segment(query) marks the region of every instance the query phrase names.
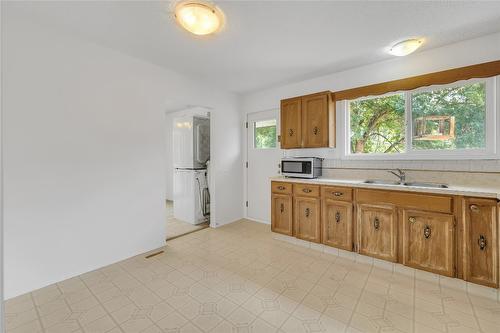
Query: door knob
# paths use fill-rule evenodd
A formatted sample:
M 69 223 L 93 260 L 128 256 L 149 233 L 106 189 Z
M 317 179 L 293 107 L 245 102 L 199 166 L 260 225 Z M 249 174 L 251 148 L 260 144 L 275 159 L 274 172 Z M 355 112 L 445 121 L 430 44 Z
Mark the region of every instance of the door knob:
M 313 133 L 314 135 L 318 135 L 319 131 L 319 129 L 316 125 L 313 129 Z
M 470 210 L 474 212 L 478 212 L 479 211 L 479 207 L 477 205 L 473 204 L 471 205 L 470 206 Z
M 310 215 L 310 210 L 311 209 L 307 208 L 305 210 L 305 217 L 307 217 L 307 219 Z
M 337 223 L 339 223 L 341 218 L 340 212 L 337 211 L 335 215 L 336 224 Z
M 378 217 L 375 217 L 374 221 L 373 222 L 374 229 L 377 230 L 380 228 L 380 219 L 379 221 Z
M 281 203 L 280 208 L 280 212 L 283 213 L 284 211 L 284 205 L 285 204 Z
M 409 217 L 408 220 L 410 223 L 415 223 L 416 222 L 416 218 L 414 217 Z
M 294 130 L 293 129 L 289 129 L 288 134 L 289 132 L 289 136 L 293 136 L 294 132 Z

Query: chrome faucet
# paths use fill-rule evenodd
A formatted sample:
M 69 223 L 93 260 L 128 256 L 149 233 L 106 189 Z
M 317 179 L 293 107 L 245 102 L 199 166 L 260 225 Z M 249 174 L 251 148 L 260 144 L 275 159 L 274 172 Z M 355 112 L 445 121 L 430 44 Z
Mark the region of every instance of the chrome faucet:
M 394 171 L 387 171 L 390 173 L 394 175 L 399 178 L 399 182 L 402 184 L 405 183 L 406 177 L 406 176 L 405 172 L 400 169 L 396 169 L 397 173 Z

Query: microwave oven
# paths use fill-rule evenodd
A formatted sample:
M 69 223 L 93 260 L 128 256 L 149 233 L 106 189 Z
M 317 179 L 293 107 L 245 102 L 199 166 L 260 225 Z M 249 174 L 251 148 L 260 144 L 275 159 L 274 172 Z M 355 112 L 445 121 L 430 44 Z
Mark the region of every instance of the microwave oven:
M 289 157 L 281 159 L 281 172 L 283 176 L 297 178 L 316 178 L 322 176 L 322 158 L 314 157 Z

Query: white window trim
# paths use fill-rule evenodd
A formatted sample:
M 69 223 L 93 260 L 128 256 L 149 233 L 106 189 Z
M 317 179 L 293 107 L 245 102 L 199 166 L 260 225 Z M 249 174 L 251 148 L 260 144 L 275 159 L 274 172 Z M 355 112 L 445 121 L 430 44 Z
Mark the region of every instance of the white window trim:
M 340 128 L 338 128 L 340 146 L 341 150 L 341 159 L 346 160 L 466 160 L 489 159 L 500 159 L 500 114 L 500 76 L 483 79 L 474 79 L 458 81 L 450 84 L 429 86 L 407 91 L 397 91 L 381 95 L 363 97 L 360 99 L 375 97 L 381 97 L 401 93 L 405 93 L 406 105 L 405 119 L 406 151 L 403 153 L 394 153 L 386 154 L 380 153 L 352 154 L 350 151 L 350 119 L 348 107 L 348 100 L 337 102 L 337 108 L 340 112 L 339 117 L 339 122 Z M 483 81 L 486 82 L 486 147 L 482 149 L 431 150 L 412 150 L 412 119 L 410 97 L 410 93 L 426 91 Z

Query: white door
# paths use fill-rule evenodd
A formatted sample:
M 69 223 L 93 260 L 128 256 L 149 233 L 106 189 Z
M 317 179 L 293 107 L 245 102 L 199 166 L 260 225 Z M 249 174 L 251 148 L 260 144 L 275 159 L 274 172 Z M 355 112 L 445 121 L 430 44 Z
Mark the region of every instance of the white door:
M 279 110 L 273 110 L 247 114 L 248 127 L 247 132 L 247 160 L 248 164 L 247 173 L 247 199 L 248 203 L 247 214 L 247 218 L 262 222 L 270 223 L 271 208 L 270 187 L 270 177 L 279 175 L 279 164 L 283 154 L 279 146 L 278 138 L 279 130 Z

